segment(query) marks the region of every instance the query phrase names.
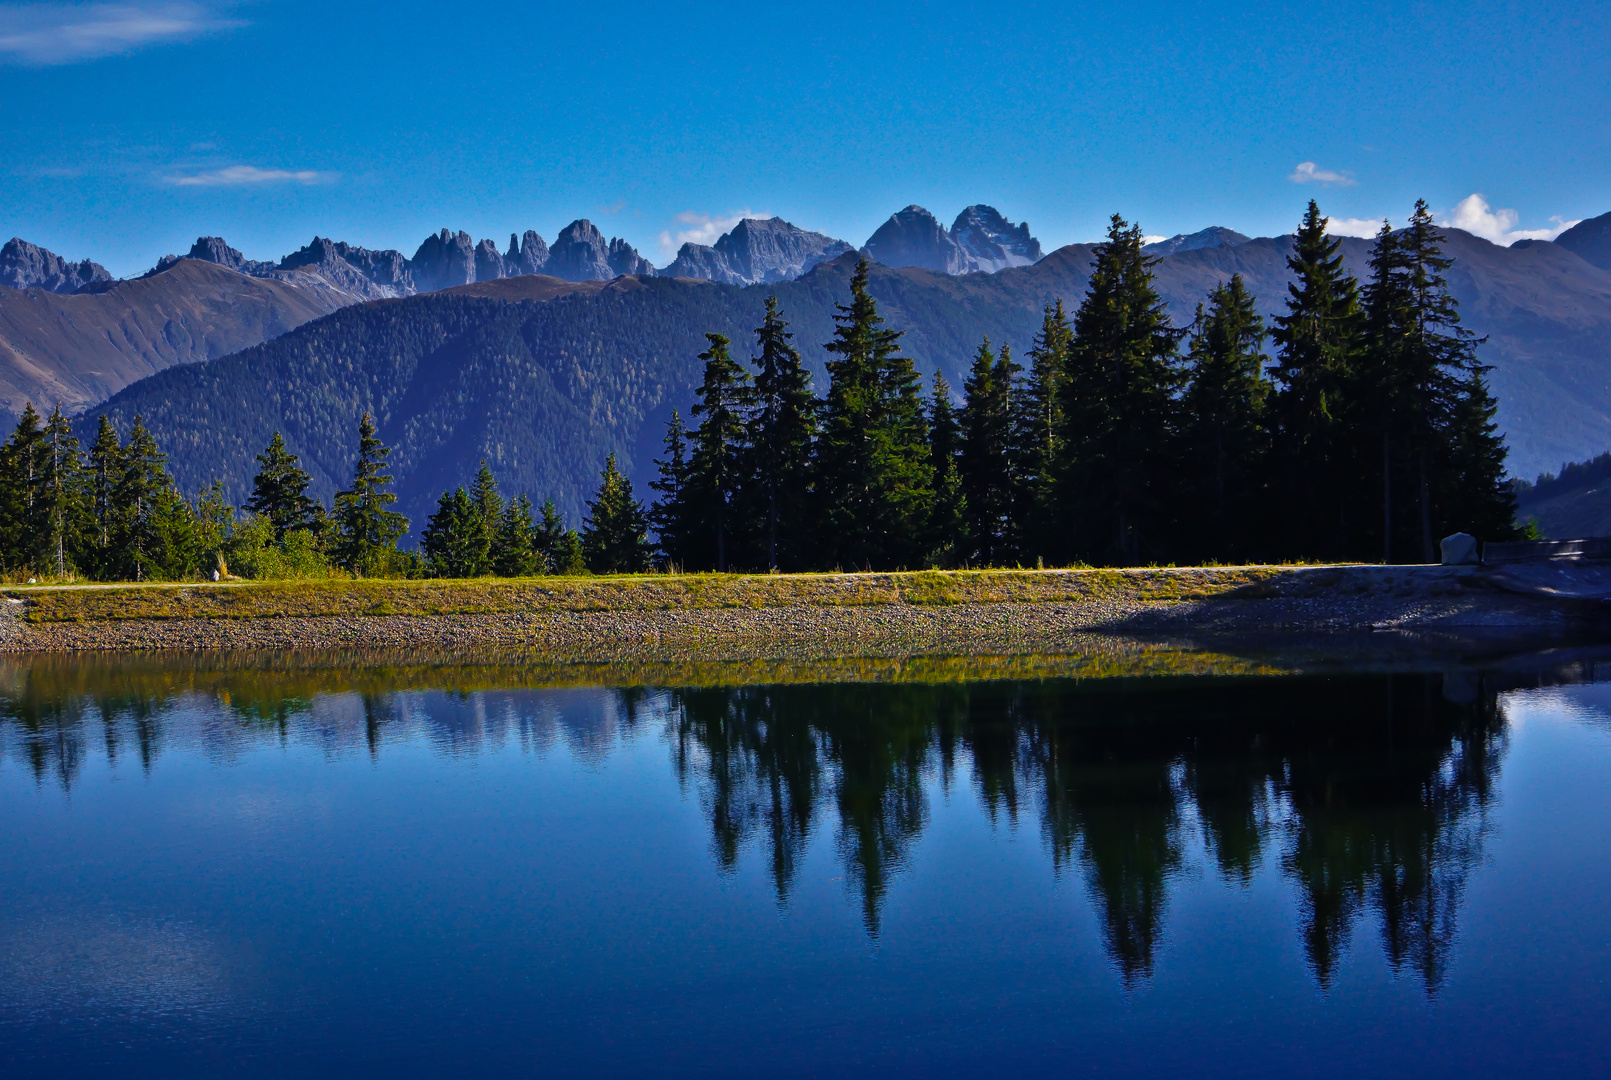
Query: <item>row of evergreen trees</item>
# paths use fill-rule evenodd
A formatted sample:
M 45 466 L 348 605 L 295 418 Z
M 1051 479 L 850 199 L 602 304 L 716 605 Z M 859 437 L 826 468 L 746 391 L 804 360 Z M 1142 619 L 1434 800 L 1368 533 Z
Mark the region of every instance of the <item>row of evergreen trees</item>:
M 1351 276 L 1316 204 L 1311 201 L 1287 261 L 1294 275 L 1284 312 L 1268 328 L 1239 275 L 1213 289 L 1188 326 L 1172 325 L 1138 228 L 1115 216 L 1094 257 L 1087 294 L 1070 320 L 1060 302 L 1048 307 L 1024 368 L 1005 346 L 980 345 L 958 402 L 938 372 L 925 403 L 917 370 L 868 293 L 865 260 L 852 278 L 850 304 L 839 306 L 826 396 L 818 400 L 774 299 L 756 332 L 755 374 L 731 358 L 729 339 L 711 333 L 692 429 L 673 414 L 649 514 L 663 559 L 690 569 L 874 567 L 1277 559 L 1435 560 L 1435 539 L 1458 528 L 1492 540 L 1514 536 L 1514 498 L 1504 479 L 1505 450 L 1474 336 L 1462 327 L 1444 275 L 1450 265 L 1424 200 L 1400 231 L 1385 225 L 1375 239 L 1367 284 Z

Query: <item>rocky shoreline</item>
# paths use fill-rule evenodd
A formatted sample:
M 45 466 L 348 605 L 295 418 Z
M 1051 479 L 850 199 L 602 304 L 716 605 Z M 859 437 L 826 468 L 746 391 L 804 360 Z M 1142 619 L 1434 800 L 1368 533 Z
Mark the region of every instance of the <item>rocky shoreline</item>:
M 757 657 L 1068 651 L 1092 635 L 1328 635 L 1384 630 L 1564 633 L 1601 625 L 1605 604 L 1507 592 L 1472 568 L 1354 566 L 826 575 L 658 577 L 500 583 L 368 583 L 153 587 L 117 589 L 6 589 L 0 608 L 0 653 L 184 650 L 514 649 L 552 659 L 589 662 L 675 657 L 745 659 Z

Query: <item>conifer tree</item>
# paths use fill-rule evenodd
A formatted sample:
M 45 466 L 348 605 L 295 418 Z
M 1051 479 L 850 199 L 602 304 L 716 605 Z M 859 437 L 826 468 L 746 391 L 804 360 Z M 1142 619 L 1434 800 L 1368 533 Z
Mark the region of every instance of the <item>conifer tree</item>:
M 949 386 L 942 373 L 936 369 L 929 409 L 930 455 L 934 494 L 930 527 L 932 561 L 939 566 L 952 566 L 959 563 L 967 543 L 966 503 L 959 468 L 962 434 Z
M 389 489 L 393 478 L 385 470 L 385 460 L 391 451 L 378 439 L 370 413 L 365 412 L 360 423 L 359 453 L 351 488 L 336 494 L 335 513 L 339 530 L 334 553 L 339 564 L 355 574 L 370 575 L 387 572 L 394 565 L 397 540 L 408 531 L 409 523 L 406 517 L 387 508 L 398 499 Z
M 309 529 L 312 523 L 315 503 L 306 493 L 311 478 L 299 465 L 299 457 L 289 452 L 281 433 L 276 430 L 268 447 L 257 457 L 260 467 L 254 479 L 253 490 L 244 507 L 249 512 L 261 515 L 273 523 L 276 541 L 283 543 L 286 532 L 298 529 Z
M 544 572 L 546 565 L 538 549 L 538 536 L 529 498 L 523 494 L 506 504 L 498 527 L 494 552 L 494 572 L 503 577 L 524 577 Z
M 1095 249 L 1088 290 L 1075 317 L 1063 382 L 1058 476 L 1060 525 L 1072 537 L 1075 554 L 1133 564 L 1146 552 L 1156 557 L 1165 546 L 1166 495 L 1162 488 L 1172 450 L 1174 395 L 1180 381 L 1175 348 L 1183 332 L 1171 326 L 1165 305 L 1154 284 L 1152 268 L 1157 262 L 1142 251 L 1142 230 L 1113 215 L 1106 240 Z
M 58 403 L 50 415 L 43 433 L 40 492 L 43 548 L 51 571 L 58 576 L 65 576 L 86 557 L 90 521 L 88 496 L 78 442 Z
M 1061 389 L 1072 332 L 1061 300 L 1044 308 L 1042 325 L 1031 346 L 1029 370 L 1014 395 L 1013 468 L 1015 483 L 1013 514 L 1023 551 L 1027 554 L 1043 554 L 1051 548 L 1050 534 L 1053 530 L 1053 490 L 1057 459 L 1057 437 L 1061 427 Z
M 118 577 L 140 581 L 182 576 L 190 569 L 192 530 L 191 509 L 180 497 L 166 468 L 166 455 L 162 453 L 138 414 L 132 423 L 128 440 L 120 454 L 121 470 L 111 496 L 114 523 L 111 568 Z
M 729 340 L 721 334 L 706 333 L 710 348 L 698 357 L 706 363 L 698 402 L 691 408 L 692 415 L 704 417 L 691 438 L 693 448 L 685 499 L 690 530 L 688 539 L 697 563 L 725 572 L 732 540 L 743 528 L 734 518 L 747 453 L 746 428 L 753 397 L 749 374 L 728 355 Z
M 837 305 L 835 339 L 823 347 L 836 357 L 827 364 L 830 380 L 818 442 L 815 469 L 824 561 L 857 567 L 893 568 L 914 563 L 920 556 L 932 499 L 932 475 L 919 379 L 911 360 L 899 351 L 900 332 L 886 328 L 868 291 L 869 266 L 863 257 L 852 276 L 850 305 Z
M 692 552 L 689 493 L 691 468 L 687 453 L 687 432 L 679 413 L 675 409 L 666 431 L 664 457 L 655 460 L 659 476 L 648 485 L 660 495 L 649 509 L 648 520 L 656 535 L 656 547 L 668 565 L 686 567 Z
M 88 454 L 89 488 L 89 507 L 92 520 L 89 542 L 91 570 L 98 577 L 113 577 L 113 551 L 116 526 L 115 491 L 122 469 L 122 448 L 117 431 L 108 417 L 103 413 L 99 419 L 97 434 Z
M 1196 557 L 1245 559 L 1264 523 L 1263 477 L 1268 464 L 1267 409 L 1271 386 L 1263 371 L 1267 360 L 1261 348 L 1266 332 L 1253 295 L 1248 292 L 1239 274 L 1212 290 L 1207 309 L 1199 305 L 1190 338 L 1188 384 L 1183 396 L 1179 504 L 1187 511 L 1183 539 L 1185 550 Z
M 2 451 L 4 468 L 0 472 L 0 546 L 7 565 L 18 570 L 36 568 L 45 558 L 45 504 L 43 486 L 46 453 L 44 432 L 39 414 L 29 401 Z
M 1276 505 L 1280 507 L 1280 533 L 1289 553 L 1310 556 L 1344 557 L 1356 550 L 1361 529 L 1367 527 L 1356 511 L 1360 467 L 1358 440 L 1351 434 L 1367 419 L 1357 391 L 1363 324 L 1358 282 L 1345 268 L 1339 241 L 1327 235 L 1328 222 L 1311 199 L 1286 262 L 1295 279 L 1288 285 L 1287 312 L 1274 317 L 1270 336 L 1280 351 L 1273 374 L 1279 389 L 1272 402 L 1276 472 L 1273 478 Z
M 757 370 L 748 439 L 752 451 L 748 473 L 753 479 L 753 501 L 765 505 L 752 508 L 749 516 L 761 524 L 768 568 L 798 565 L 806 554 L 799 541 L 809 489 L 812 446 L 816 431 L 816 406 L 809 372 L 805 369 L 774 295 L 767 298 L 762 325 L 756 329 L 759 356 L 754 359 Z
M 1012 473 L 1013 419 L 1011 390 L 1020 367 L 1012 362 L 1008 348 L 1003 345 L 999 358 L 991 351 L 987 337 L 978 349 L 964 388 L 965 399 L 961 417 L 960 479 L 966 507 L 967 535 L 966 559 L 979 566 L 1003 565 L 1012 554 L 1013 477 Z
M 620 471 L 613 453 L 607 457 L 596 498 L 588 503 L 588 513 L 581 536 L 582 548 L 588 569 L 596 573 L 635 573 L 647 569 L 649 551 L 646 514 L 641 503 L 634 499 L 630 482 Z
M 422 549 L 433 571 L 440 577 L 460 578 L 481 576 L 490 558 L 489 544 L 482 523 L 478 506 L 462 486 L 451 492 L 445 492 L 440 496 L 437 510 L 430 518 L 422 537 Z
M 223 551 L 231 536 L 235 509 L 226 502 L 222 480 L 216 480 L 199 494 L 195 508 L 194 541 L 197 568 L 205 577 L 216 569 L 221 572 L 224 568 L 222 564 Z
M 504 501 L 499 491 L 497 481 L 483 458 L 469 493 L 470 498 L 476 513 L 476 525 L 481 535 L 480 543 L 484 542 L 487 553 L 485 560 L 477 567 L 476 576 L 493 573 L 499 527 L 504 515 Z
M 567 529 L 555 502 L 550 498 L 545 501 L 541 509 L 541 522 L 537 530 L 537 550 L 545 562 L 546 572 L 570 575 L 582 573 L 586 570 L 580 539 L 575 530 Z

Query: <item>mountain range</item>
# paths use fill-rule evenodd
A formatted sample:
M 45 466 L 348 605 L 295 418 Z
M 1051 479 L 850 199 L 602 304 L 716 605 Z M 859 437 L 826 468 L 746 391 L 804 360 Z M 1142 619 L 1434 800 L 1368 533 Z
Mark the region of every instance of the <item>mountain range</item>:
M 321 239 L 273 264 L 250 261 L 223 242 L 203 237 L 185 258 L 167 259 L 141 278 L 115 282 L 92 262 L 71 263 L 16 240 L 0 251 L 0 281 L 48 275 L 23 288 L 0 289 L 0 407 L 15 414 L 25 399 L 111 413 L 123 424 L 141 412 L 170 453 L 179 479 L 191 492 L 217 475 L 242 498 L 257 453 L 277 428 L 303 456 L 324 496 L 346 481 L 358 413 L 371 408 L 391 445 L 406 510 L 419 521 L 440 488 L 461 481 L 486 457 L 514 489 L 555 496 L 576 516 L 604 454 L 617 449 L 636 483 L 647 479 L 669 411 L 690 405 L 705 331 L 727 333 L 743 352 L 768 294 L 776 291 L 820 386 L 835 303 L 844 301 L 857 249 L 774 218 L 744 220 L 712 246 L 684 245 L 675 262 L 657 274 L 623 241 L 607 241 L 589 222 L 574 222 L 549 246 L 534 231 L 512 237 L 507 249 L 445 230 L 426 239 L 413 258 Z M 1500 247 L 1458 230 L 1445 231 L 1451 282 L 1467 326 L 1482 335 L 1516 475 L 1531 475 L 1611 446 L 1611 214 L 1544 241 Z M 870 288 L 923 371 L 942 370 L 955 387 L 983 335 L 1021 351 L 1030 343 L 1044 304 L 1061 299 L 1071 311 L 1083 294 L 1093 245 L 1070 245 L 1041 257 L 1038 241 L 987 206 L 967 208 L 949 230 L 916 206 L 893 215 L 860 250 L 877 259 Z M 1151 244 L 1159 286 L 1177 322 L 1187 322 L 1209 288 L 1241 273 L 1267 317 L 1284 307 L 1290 237 L 1252 238 L 1213 228 Z M 1341 241 L 1352 271 L 1364 277 L 1371 241 Z

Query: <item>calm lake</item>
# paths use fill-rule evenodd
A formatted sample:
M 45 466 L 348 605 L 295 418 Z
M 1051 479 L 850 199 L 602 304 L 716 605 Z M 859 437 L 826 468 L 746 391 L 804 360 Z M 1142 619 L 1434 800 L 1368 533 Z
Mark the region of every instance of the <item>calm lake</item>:
M 859 682 L 845 669 L 581 671 L 398 658 L 270 656 L 0 660 L 0 1076 L 530 1076 L 1553 1075 L 1604 1075 L 1611 1049 L 1611 680 L 1611 650 L 1556 650 L 1479 658 L 1157 656 L 1086 673 L 1068 663 L 873 665 Z

